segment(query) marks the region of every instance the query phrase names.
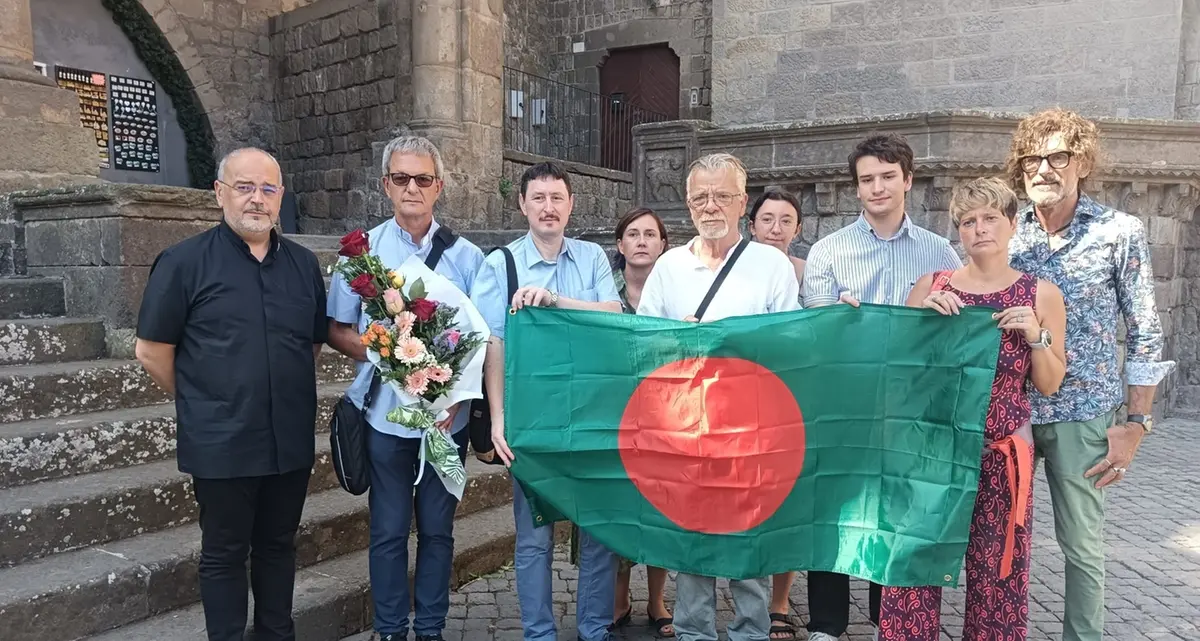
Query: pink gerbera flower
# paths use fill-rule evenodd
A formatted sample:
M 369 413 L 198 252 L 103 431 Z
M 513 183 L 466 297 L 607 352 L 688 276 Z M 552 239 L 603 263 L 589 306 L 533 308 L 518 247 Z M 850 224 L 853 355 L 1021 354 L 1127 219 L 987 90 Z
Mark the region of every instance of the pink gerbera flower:
M 404 311 L 395 316 L 394 320 L 397 336 L 401 338 L 408 337 L 411 333 L 412 328 L 416 320 L 416 316 L 412 312 Z
M 453 373 L 451 368 L 444 366 L 433 366 L 424 369 L 430 380 L 439 383 L 445 383 L 449 381 Z
M 418 396 L 426 392 L 428 385 L 428 377 L 425 369 L 412 371 L 405 379 L 405 391 L 411 395 Z
M 412 364 L 419 362 L 425 358 L 427 352 L 425 346 L 420 339 L 410 336 L 400 340 L 396 346 L 396 355 L 403 363 Z

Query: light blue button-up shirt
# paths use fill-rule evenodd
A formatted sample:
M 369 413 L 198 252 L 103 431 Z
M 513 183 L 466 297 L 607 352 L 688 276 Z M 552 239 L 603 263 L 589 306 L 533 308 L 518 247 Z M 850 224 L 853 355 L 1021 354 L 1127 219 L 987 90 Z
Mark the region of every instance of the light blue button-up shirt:
M 530 233 L 507 245 L 514 257 L 518 287 L 533 286 L 547 289 L 565 297 L 588 302 L 619 302 L 620 298 L 616 288 L 611 266 L 603 249 L 595 243 L 565 237 L 558 256 L 553 262 L 543 259 L 534 243 Z M 474 282 L 471 292 L 472 301 L 488 324 L 492 335 L 504 339 L 509 306 L 506 262 L 502 252 L 497 251 L 488 255 Z
M 370 253 L 379 257 L 387 269 L 397 269 L 414 253 L 424 260 L 432 249 L 432 238 L 440 226 L 435 220 L 419 246 L 407 231 L 403 230 L 393 218 L 369 231 Z M 445 250 L 434 271 L 448 279 L 465 294 L 471 292 L 478 271 L 483 262 L 483 253 L 479 248 L 460 236 L 453 245 Z M 343 276 L 335 273 L 332 278 L 327 305 L 327 316 L 341 323 L 356 324 L 360 333 L 365 331 L 370 318 L 361 310 L 361 298 L 351 291 Z M 418 438 L 423 433 L 386 420 L 386 414 L 398 405 L 397 395 L 389 386 L 381 384 L 367 413 L 367 420 L 374 429 L 387 434 L 408 438 Z M 367 362 L 357 364 L 355 378 L 346 393 L 359 409 L 371 382 L 374 366 Z M 456 432 L 466 425 L 470 412 L 459 411 L 452 425 L 452 432 Z
M 947 239 L 914 224 L 906 214 L 898 232 L 890 238 L 880 238 L 861 214 L 855 222 L 817 241 L 810 250 L 806 264 L 802 290 L 804 307 L 808 308 L 836 303 L 843 292 L 848 292 L 860 302 L 903 306 L 915 282 L 925 275 L 934 271 L 959 269 L 963 264 Z

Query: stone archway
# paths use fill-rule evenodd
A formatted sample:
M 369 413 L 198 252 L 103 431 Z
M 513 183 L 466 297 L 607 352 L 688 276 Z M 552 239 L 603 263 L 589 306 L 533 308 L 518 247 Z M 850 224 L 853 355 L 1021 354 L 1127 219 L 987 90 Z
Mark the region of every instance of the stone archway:
M 207 104 L 198 93 L 197 77 L 206 75 L 201 65 L 191 65 L 198 72 L 193 74 L 184 58 L 178 55 L 181 50 L 168 34 L 180 34 L 182 27 L 177 16 L 164 0 L 101 0 L 102 5 L 111 13 L 114 21 L 129 39 L 139 57 L 161 87 L 170 97 L 176 109 L 178 121 L 186 139 L 189 180 L 192 187 L 207 188 L 215 177 L 214 138 L 210 119 L 212 99 Z M 156 7 L 159 11 L 155 16 L 151 13 Z

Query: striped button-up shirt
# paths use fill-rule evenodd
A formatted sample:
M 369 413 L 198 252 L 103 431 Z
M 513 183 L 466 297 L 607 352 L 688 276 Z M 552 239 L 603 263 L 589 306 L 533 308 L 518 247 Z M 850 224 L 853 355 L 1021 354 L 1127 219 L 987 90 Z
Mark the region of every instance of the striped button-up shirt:
M 889 238 L 880 238 L 861 214 L 855 222 L 825 237 L 813 245 L 808 255 L 803 284 L 803 305 L 807 308 L 836 303 L 842 293 L 848 293 L 863 303 L 903 305 L 915 282 L 923 275 L 940 270 L 953 270 L 962 266 L 961 260 L 945 238 L 915 225 L 907 215 L 898 231 Z

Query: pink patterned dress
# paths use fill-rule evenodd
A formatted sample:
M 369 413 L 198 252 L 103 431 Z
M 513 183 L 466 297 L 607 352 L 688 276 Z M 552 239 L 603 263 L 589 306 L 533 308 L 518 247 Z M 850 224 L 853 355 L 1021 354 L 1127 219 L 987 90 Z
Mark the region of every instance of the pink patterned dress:
M 1032 466 L 1033 444 L 1027 440 L 1030 406 L 1025 387 L 1031 364 L 1030 347 L 1018 332 L 1004 331 L 987 415 L 978 494 L 973 512 L 965 562 L 967 578 L 963 641 L 1024 641 L 1027 637 L 1029 560 L 1032 519 Z M 940 637 L 941 587 L 884 587 L 880 610 L 880 639 L 884 641 L 938 641 Z M 1016 306 L 1035 307 L 1037 278 L 1024 273 L 1010 288 L 987 294 L 966 293 L 950 286 L 950 272 L 937 272 L 934 277 L 933 291 L 945 290 L 957 294 L 966 305 L 1003 309 Z

